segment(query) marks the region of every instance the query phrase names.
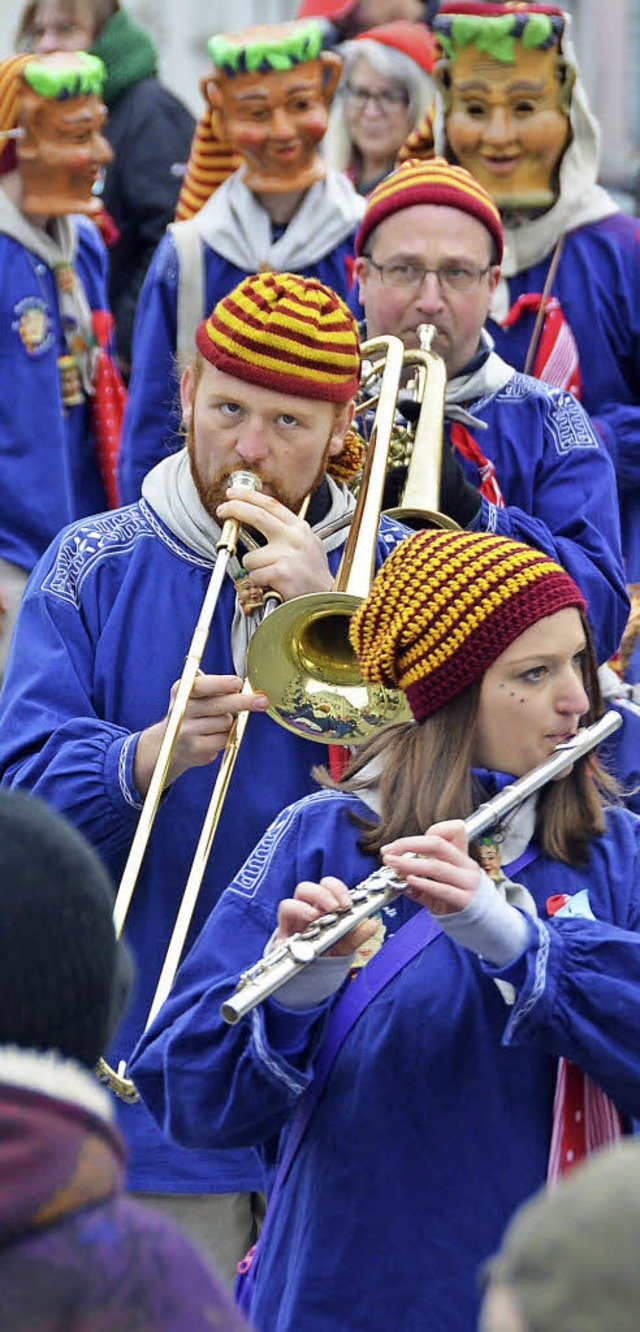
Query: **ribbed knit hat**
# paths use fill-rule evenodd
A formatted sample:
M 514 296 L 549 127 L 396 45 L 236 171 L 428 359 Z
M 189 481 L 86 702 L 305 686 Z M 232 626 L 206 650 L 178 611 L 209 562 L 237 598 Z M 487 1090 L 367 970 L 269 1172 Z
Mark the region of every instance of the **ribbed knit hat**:
M 132 976 L 130 954 L 122 941 L 116 942 L 112 919 L 113 889 L 105 867 L 83 836 L 64 819 L 39 800 L 19 792 L 0 790 L 0 937 L 2 941 L 2 965 L 0 969 L 0 1044 L 14 1044 L 26 1049 L 54 1050 L 91 1068 L 105 1049 L 126 1002 Z
M 335 292 L 314 278 L 305 278 L 289 273 L 264 273 L 248 277 L 218 303 L 209 317 L 201 322 L 196 331 L 196 345 L 206 360 L 225 373 L 271 390 L 334 403 L 347 403 L 353 398 L 359 385 L 360 355 L 357 325 L 347 307 Z
M 398 19 L 359 32 L 354 38 L 355 41 L 375 41 L 398 51 L 414 60 L 417 65 L 428 73 L 432 73 L 438 52 L 434 37 L 426 24 Z
M 416 721 L 423 720 L 479 679 L 508 646 L 535 622 L 568 607 L 587 609 L 582 593 L 567 573 L 544 553 L 509 538 L 482 533 L 428 530 L 419 532 L 396 547 L 378 572 L 370 592 L 351 620 L 350 635 L 365 680 L 404 690 Z
M 579 1164 L 550 1189 L 542 1190 L 518 1211 L 506 1233 L 499 1256 L 490 1264 L 491 1279 L 509 1286 L 528 1332 L 551 1332 L 637 1332 L 640 1304 L 640 1141 L 631 1137 Z
M 503 251 L 503 230 L 499 210 L 488 193 L 469 172 L 458 166 L 450 164 L 444 158 L 436 157 L 429 160 L 409 159 L 383 180 L 371 193 L 355 239 L 355 254 L 362 255 L 369 235 L 385 218 L 411 206 L 422 204 L 444 205 L 455 208 L 476 218 L 485 226 L 495 242 L 497 253 L 497 262 L 501 262 Z

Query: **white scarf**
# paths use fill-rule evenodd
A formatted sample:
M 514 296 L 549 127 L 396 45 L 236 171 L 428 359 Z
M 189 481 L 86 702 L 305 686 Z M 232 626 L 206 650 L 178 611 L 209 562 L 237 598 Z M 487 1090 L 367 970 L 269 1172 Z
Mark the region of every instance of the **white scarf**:
M 329 170 L 325 178 L 314 183 L 307 191 L 281 236 L 273 242 L 271 220 L 266 209 L 244 183 L 245 168 L 241 167 L 226 180 L 192 219 L 192 223 L 206 244 L 222 257 L 248 273 L 264 271 L 300 271 L 316 264 L 345 240 L 357 226 L 364 212 L 365 200 L 356 193 L 350 181 L 340 173 Z
M 11 200 L 5 190 L 0 186 L 0 232 L 10 236 L 43 261 L 54 274 L 57 268 L 66 267 L 69 271 L 68 291 L 56 281 L 58 305 L 62 324 L 69 351 L 76 361 L 85 393 L 92 394 L 94 390 L 94 378 L 98 352 L 93 331 L 91 310 L 83 287 L 74 266 L 78 243 L 77 226 L 72 216 L 61 216 L 53 220 L 53 235 L 31 224 Z M 86 350 L 79 350 L 75 337 L 78 332 Z
M 147 475 L 142 484 L 142 495 L 168 529 L 196 554 L 214 565 L 217 555 L 217 544 L 221 535 L 221 527 L 207 512 L 200 499 L 192 476 L 187 450 L 183 449 L 158 463 Z M 231 631 L 231 645 L 235 672 L 243 679 L 249 641 L 264 616 L 264 607 L 259 607 L 246 616 L 237 599 Z M 354 497 L 346 488 L 327 476 L 331 502 L 329 512 L 311 529 L 317 532 L 339 518 L 350 514 L 355 506 Z M 321 537 L 325 554 L 337 548 L 344 542 L 344 528 L 326 537 Z M 229 562 L 227 572 L 234 581 L 242 569 L 235 555 Z

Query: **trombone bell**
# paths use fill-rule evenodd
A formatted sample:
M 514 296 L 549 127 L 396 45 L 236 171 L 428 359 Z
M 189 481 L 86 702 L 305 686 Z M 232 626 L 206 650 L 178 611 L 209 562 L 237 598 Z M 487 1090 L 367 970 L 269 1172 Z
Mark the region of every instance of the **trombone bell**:
M 253 688 L 266 692 L 270 703 L 268 714 L 285 728 L 303 737 L 325 743 L 348 745 L 359 743 L 383 724 L 408 719 L 410 715 L 404 694 L 364 682 L 348 634 L 350 620 L 361 601 L 360 597 L 344 592 L 331 591 L 298 597 L 284 603 L 260 628 L 260 650 L 248 658 L 247 668 Z

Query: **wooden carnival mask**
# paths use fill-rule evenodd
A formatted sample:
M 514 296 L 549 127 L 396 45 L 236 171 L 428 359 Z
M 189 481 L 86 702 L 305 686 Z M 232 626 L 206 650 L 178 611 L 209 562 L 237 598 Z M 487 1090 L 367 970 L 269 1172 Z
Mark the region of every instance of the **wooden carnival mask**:
M 107 112 L 101 98 L 105 70 L 101 61 L 85 53 L 56 52 L 29 61 L 22 69 L 19 123 L 22 133 L 17 142 L 17 161 L 23 188 L 22 207 L 26 214 L 50 217 L 76 212 L 94 215 L 100 212 L 101 202 L 92 192 L 101 170 L 113 157 L 112 149 L 102 133 Z
M 574 76 L 561 54 L 560 41 L 565 19 L 560 11 L 546 6 L 479 3 L 463 3 L 457 10 L 454 4 L 443 5 L 434 26 L 444 56 L 435 69 L 444 101 L 444 125 L 450 158 L 471 172 L 492 196 L 502 211 L 549 209 L 557 198 L 560 163 L 571 136 L 569 109 Z
M 213 37 L 207 45 L 215 70 L 203 80 L 202 91 L 214 110 L 219 135 L 241 154 L 245 163 L 244 182 L 255 194 L 303 191 L 326 174 L 326 166 L 317 148 L 327 129 L 329 107 L 340 76 L 341 62 L 336 54 L 322 51 L 321 30 L 317 22 L 256 26 L 238 34 Z

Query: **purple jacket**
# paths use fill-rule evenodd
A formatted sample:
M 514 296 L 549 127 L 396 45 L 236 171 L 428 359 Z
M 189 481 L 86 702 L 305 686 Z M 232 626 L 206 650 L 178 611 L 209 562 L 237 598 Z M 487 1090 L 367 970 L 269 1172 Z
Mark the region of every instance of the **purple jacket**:
M 118 1132 L 109 1121 L 109 1100 L 92 1076 L 78 1065 L 56 1057 L 0 1047 L 0 1327 L 15 1332 L 173 1332 L 212 1332 L 213 1327 L 229 1332 L 248 1332 L 248 1327 L 188 1239 L 163 1218 L 123 1195 L 125 1148 Z

